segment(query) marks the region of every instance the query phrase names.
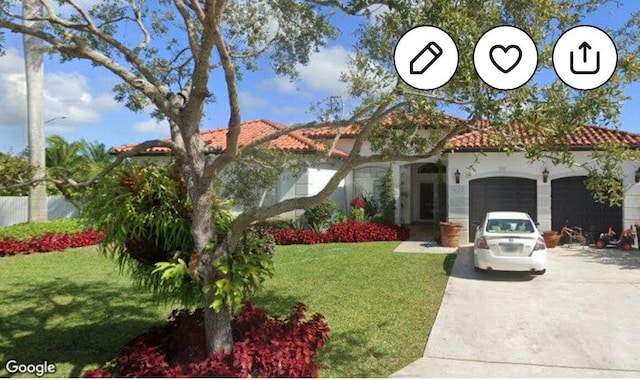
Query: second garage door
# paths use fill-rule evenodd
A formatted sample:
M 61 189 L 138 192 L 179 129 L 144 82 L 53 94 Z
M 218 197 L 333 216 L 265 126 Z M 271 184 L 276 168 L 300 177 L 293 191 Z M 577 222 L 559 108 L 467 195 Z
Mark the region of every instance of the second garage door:
M 559 231 L 568 219 L 570 226 L 579 226 L 592 233 L 598 234 L 606 230 L 611 226 L 617 234 L 622 230 L 622 207 L 610 207 L 609 205 L 597 203 L 585 186 L 586 177 L 571 177 L 556 179 L 551 182 L 551 194 L 552 200 L 551 204 L 552 224 L 552 230 Z
M 469 238 L 471 242 L 475 237 L 475 225 L 481 223 L 486 213 L 490 211 L 519 211 L 528 213 L 535 222 L 537 215 L 537 198 L 536 181 L 531 179 L 512 177 L 492 177 L 472 180 L 469 182 L 469 213 L 470 221 Z

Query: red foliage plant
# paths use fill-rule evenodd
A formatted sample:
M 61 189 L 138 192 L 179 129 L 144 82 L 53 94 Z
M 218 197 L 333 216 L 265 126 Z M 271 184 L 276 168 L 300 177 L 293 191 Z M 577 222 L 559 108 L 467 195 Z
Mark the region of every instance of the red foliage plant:
M 0 240 L 0 257 L 5 256 L 11 256 L 21 254 L 29 254 L 39 252 L 63 251 L 69 248 L 74 248 L 87 246 L 97 244 L 104 238 L 104 233 L 100 231 L 90 230 L 86 230 L 82 232 L 69 234 L 49 233 L 24 241 L 18 241 L 12 238 L 7 238 Z
M 231 353 L 214 353 L 207 356 L 204 344 L 204 325 L 202 308 L 190 313 L 184 310 L 173 312 L 168 325 L 153 328 L 131 341 L 115 361 L 113 373 L 121 377 L 317 377 L 319 366 L 315 360 L 316 352 L 323 348 L 327 340 L 329 328 L 321 314 L 315 314 L 308 321 L 305 316 L 306 308 L 303 304 L 297 304 L 290 315 L 284 319 L 268 316 L 262 309 L 250 304 L 245 304 L 241 312 L 233 321 L 234 339 L 235 343 Z M 99 368 L 85 372 L 84 377 L 108 377 L 113 374 L 104 369 Z
M 350 206 L 355 209 L 361 209 L 365 208 L 366 205 L 364 200 L 362 198 L 358 197 L 356 197 L 350 202 Z
M 277 229 L 270 229 L 269 232 L 273 235 L 277 245 L 302 244 L 315 244 L 333 242 L 357 242 L 406 240 L 409 236 L 409 232 L 407 228 L 381 223 L 372 223 L 374 222 L 361 223 L 353 221 L 348 221 L 338 224 L 332 225 L 326 233 L 317 233 L 311 230 Z

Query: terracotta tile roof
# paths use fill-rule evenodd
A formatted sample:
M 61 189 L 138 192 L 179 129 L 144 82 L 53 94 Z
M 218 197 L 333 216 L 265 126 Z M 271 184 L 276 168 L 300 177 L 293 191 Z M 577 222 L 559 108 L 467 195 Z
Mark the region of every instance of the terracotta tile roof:
M 581 126 L 566 135 L 569 148 L 578 150 L 583 149 L 590 149 L 602 143 L 611 142 L 619 142 L 634 147 L 640 147 L 640 134 L 632 133 L 618 130 L 592 126 Z M 487 122 L 481 122 L 476 125 L 480 129 L 468 130 L 459 134 L 449 141 L 453 150 L 461 151 L 495 150 L 500 148 L 495 141 L 491 141 L 487 133 L 483 133 L 489 126 Z M 526 133 L 521 126 L 515 126 L 515 132 L 522 136 L 522 144 L 529 144 L 540 143 L 544 141 L 544 137 L 539 134 Z
M 356 125 L 348 125 L 341 127 L 327 127 L 312 129 L 308 129 L 302 130 L 305 135 L 312 138 L 329 139 L 335 138 L 340 130 L 342 138 L 352 138 L 356 137 L 360 130 L 360 126 Z M 466 123 L 465 120 L 449 115 L 444 115 L 442 122 L 444 124 L 459 124 Z M 393 126 L 394 119 L 392 115 L 388 115 L 381 123 L 385 126 Z M 425 124 L 425 128 L 430 127 Z
M 268 142 L 267 146 L 272 149 L 295 153 L 313 153 L 326 152 L 328 148 L 324 145 L 306 136 L 301 131 L 294 131 Z M 241 124 L 240 132 L 238 143 L 240 147 L 247 145 L 251 142 L 285 129 L 288 127 L 277 123 L 265 120 L 253 120 Z M 227 128 L 211 130 L 202 132 L 200 136 L 203 141 L 207 142 L 209 148 L 215 152 L 223 152 L 226 148 L 226 142 Z M 165 154 L 169 154 L 169 148 L 153 148 L 146 151 L 142 155 Z M 118 153 L 129 150 L 137 144 L 128 144 L 114 148 L 114 152 Z M 335 148 L 331 154 L 341 157 L 346 157 L 348 154 Z M 164 139 L 166 142 L 170 139 Z

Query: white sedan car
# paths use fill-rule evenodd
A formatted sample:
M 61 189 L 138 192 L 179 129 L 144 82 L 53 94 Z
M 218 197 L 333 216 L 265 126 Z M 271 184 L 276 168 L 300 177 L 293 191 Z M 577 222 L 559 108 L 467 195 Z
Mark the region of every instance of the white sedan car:
M 527 213 L 519 212 L 488 212 L 482 224 L 477 229 L 474 247 L 474 266 L 478 270 L 529 271 L 536 274 L 544 274 L 546 270 L 546 262 L 547 252 L 545 243 L 533 221 Z

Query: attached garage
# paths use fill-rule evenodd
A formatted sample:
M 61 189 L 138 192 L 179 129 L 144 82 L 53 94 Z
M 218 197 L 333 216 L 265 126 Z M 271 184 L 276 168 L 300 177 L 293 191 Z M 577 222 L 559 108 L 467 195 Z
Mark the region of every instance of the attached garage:
M 519 211 L 528 213 L 535 222 L 537 215 L 537 194 L 536 181 L 531 179 L 515 177 L 490 177 L 488 178 L 477 179 L 469 181 L 469 218 L 470 222 L 469 237 L 470 241 L 473 241 L 475 234 L 475 226 L 481 223 L 486 213 L 490 211 Z
M 553 230 L 559 231 L 568 219 L 570 226 L 580 226 L 586 231 L 598 234 L 612 227 L 617 234 L 622 230 L 622 207 L 612 207 L 607 204 L 601 204 L 596 202 L 590 192 L 586 189 L 585 184 L 586 177 L 583 176 L 562 178 L 551 181 L 551 205 L 552 227 Z

